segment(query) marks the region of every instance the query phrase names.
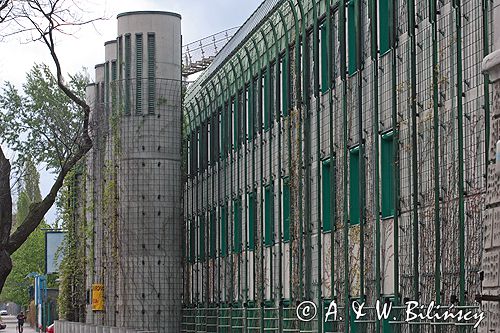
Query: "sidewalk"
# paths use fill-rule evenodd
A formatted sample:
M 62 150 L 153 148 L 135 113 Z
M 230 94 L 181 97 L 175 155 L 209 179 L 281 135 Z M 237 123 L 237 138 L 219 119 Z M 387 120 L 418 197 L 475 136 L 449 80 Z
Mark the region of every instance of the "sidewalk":
M 8 325 L 7 326 L 5 330 L 0 330 L 0 333 L 17 333 L 17 328 L 16 330 L 17 322 L 15 316 L 2 316 L 4 323 Z M 24 326 L 23 333 L 34 333 L 37 332 L 33 329 L 26 323 Z

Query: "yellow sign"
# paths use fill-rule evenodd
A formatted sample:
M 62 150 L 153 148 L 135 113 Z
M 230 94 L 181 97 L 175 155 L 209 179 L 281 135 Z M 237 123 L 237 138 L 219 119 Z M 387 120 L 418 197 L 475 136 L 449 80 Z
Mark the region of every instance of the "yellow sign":
M 95 311 L 103 311 L 105 310 L 104 301 L 104 285 L 102 284 L 93 284 L 92 287 L 92 310 Z

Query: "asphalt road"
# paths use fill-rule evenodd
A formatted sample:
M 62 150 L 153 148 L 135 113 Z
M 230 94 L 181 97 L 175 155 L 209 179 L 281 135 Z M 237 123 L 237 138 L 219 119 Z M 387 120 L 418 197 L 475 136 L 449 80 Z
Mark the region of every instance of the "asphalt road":
M 0 330 L 0 333 L 17 333 L 17 320 L 15 316 L 2 316 L 2 320 L 7 326 L 5 330 Z M 23 333 L 34 333 L 35 331 L 36 330 L 30 328 L 27 322 L 24 326 L 24 328 Z

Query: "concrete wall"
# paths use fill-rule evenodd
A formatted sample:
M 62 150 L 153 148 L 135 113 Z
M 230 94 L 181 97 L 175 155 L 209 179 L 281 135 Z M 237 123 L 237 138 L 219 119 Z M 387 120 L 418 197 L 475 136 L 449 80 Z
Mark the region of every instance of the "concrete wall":
M 55 332 L 62 333 L 125 333 L 158 333 L 158 331 L 151 331 L 134 329 L 130 328 L 120 327 L 100 326 L 75 322 L 61 321 L 56 321 L 54 326 Z
M 105 42 L 105 62 L 97 68 L 94 90 L 98 103 L 92 111 L 95 129 L 93 154 L 87 161 L 88 183 L 87 187 L 93 197 L 87 207 L 94 231 L 91 249 L 93 268 L 87 282 L 89 292 L 93 283 L 103 283 L 105 292 L 105 312 L 92 311 L 91 305 L 87 305 L 87 322 L 92 324 L 176 332 L 180 329 L 182 283 L 181 248 L 182 225 L 181 198 L 181 56 L 180 15 L 166 12 L 131 12 L 118 15 L 118 40 Z
M 487 177 L 487 187 L 485 217 L 483 224 L 483 242 L 482 267 L 484 275 L 484 279 L 482 285 L 482 308 L 486 315 L 485 324 L 481 327 L 480 332 L 500 332 L 500 171 L 500 156 L 496 148 L 497 143 L 500 139 L 500 19 L 500 1 L 495 0 L 492 5 L 493 7 L 493 36 L 494 44 L 492 52 L 483 60 L 483 70 L 489 74 L 489 78 L 492 83 L 492 106 L 490 122 L 491 122 L 491 129 L 489 141 L 491 146 L 489 154 L 489 163 Z

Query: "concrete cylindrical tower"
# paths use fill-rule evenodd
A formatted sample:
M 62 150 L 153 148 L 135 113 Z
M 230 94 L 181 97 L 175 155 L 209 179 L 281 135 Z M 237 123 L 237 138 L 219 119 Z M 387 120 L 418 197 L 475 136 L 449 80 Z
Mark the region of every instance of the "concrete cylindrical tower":
M 101 245 L 103 242 L 103 236 L 105 231 L 100 207 L 102 206 L 102 187 L 104 183 L 102 170 L 105 162 L 105 139 L 107 135 L 107 115 L 105 114 L 104 99 L 104 64 L 99 64 L 95 66 L 95 77 L 94 92 L 92 95 L 92 103 L 91 119 L 90 123 L 93 143 L 92 154 L 92 165 L 87 164 L 87 187 L 86 192 L 91 194 L 91 199 L 87 201 L 87 211 L 92 211 L 92 218 L 93 230 L 92 241 L 93 251 L 88 251 L 88 256 L 93 255 L 93 258 L 88 258 L 87 262 L 92 263 L 89 267 L 91 271 L 87 271 L 87 291 L 90 292 L 93 283 L 103 283 L 104 279 L 104 263 L 105 251 Z M 93 313 L 91 310 L 91 305 L 88 305 L 86 321 L 97 322 L 102 323 L 103 313 Z
M 117 163 L 118 207 L 118 247 L 119 265 L 116 303 L 117 319 L 116 326 L 134 327 L 162 332 L 180 332 L 182 280 L 181 254 L 181 176 L 181 52 L 180 15 L 167 12 L 130 12 L 118 15 L 118 36 L 117 43 L 119 88 L 116 107 L 120 110 L 119 135 L 114 142 L 119 148 L 114 157 Z
M 115 39 L 104 43 L 105 59 L 103 66 L 103 76 L 104 88 L 101 95 L 103 119 L 101 123 L 104 128 L 102 140 L 104 146 L 101 150 L 103 161 L 100 172 L 102 178 L 101 187 L 101 198 L 100 210 L 102 214 L 103 231 L 101 237 L 100 248 L 102 249 L 101 256 L 102 269 L 96 282 L 104 284 L 105 296 L 105 313 L 95 312 L 95 322 L 107 325 L 116 325 L 118 314 L 115 310 L 119 301 L 117 292 L 119 287 L 118 282 L 119 259 L 118 250 L 118 237 L 115 230 L 118 225 L 117 176 L 118 171 L 117 166 L 118 151 L 117 140 L 119 111 L 110 101 L 117 99 L 116 77 L 113 73 L 112 66 L 116 73 L 117 44 Z

